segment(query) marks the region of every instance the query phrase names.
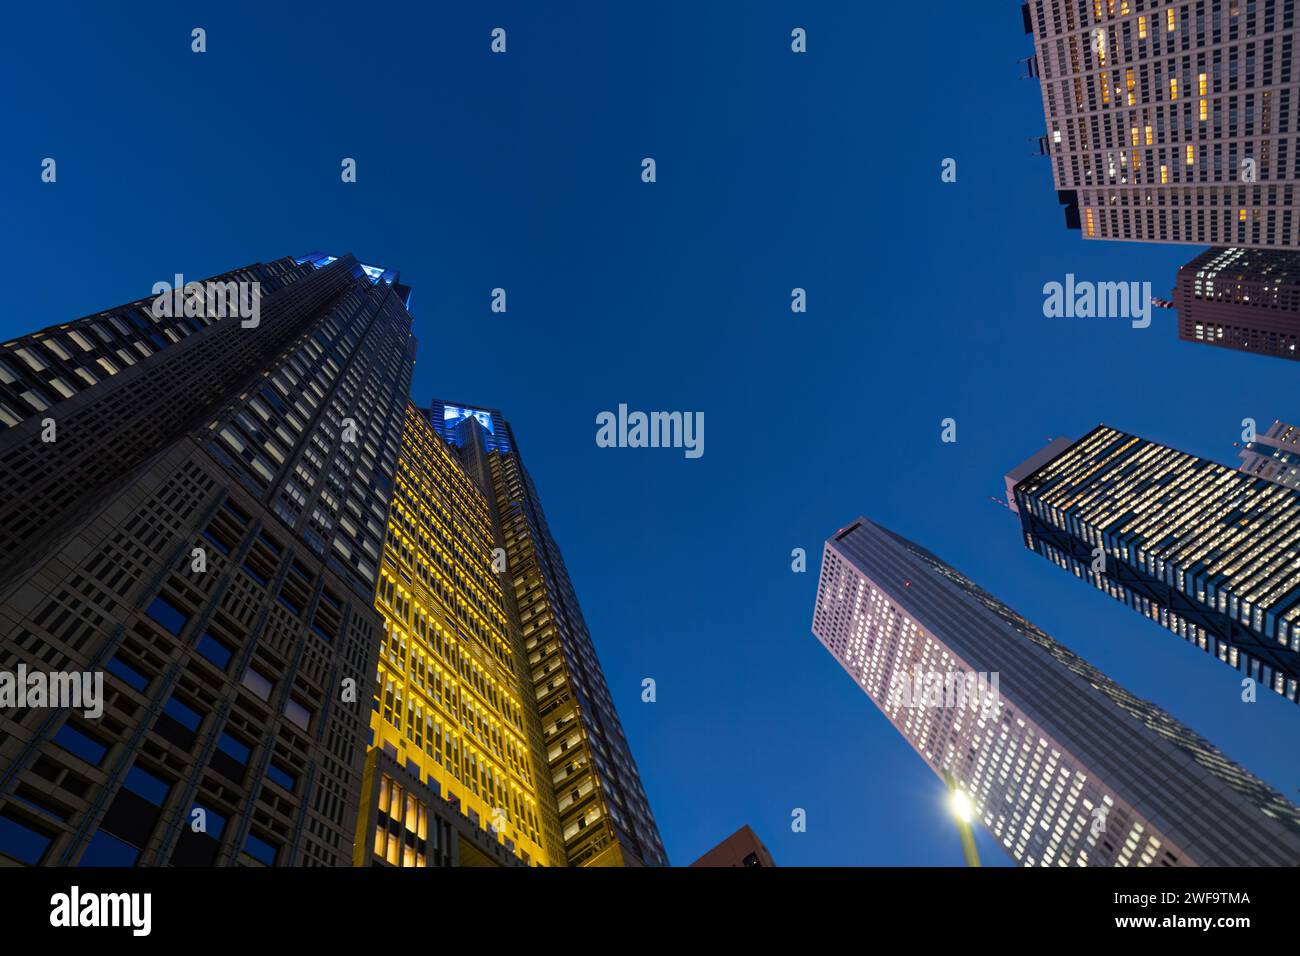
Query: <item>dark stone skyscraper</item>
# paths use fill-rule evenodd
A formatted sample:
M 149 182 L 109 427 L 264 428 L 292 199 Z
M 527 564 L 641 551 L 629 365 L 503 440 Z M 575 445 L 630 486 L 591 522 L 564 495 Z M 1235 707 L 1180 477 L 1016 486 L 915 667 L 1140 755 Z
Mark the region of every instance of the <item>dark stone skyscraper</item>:
M 345 865 L 350 862 L 382 621 L 372 605 L 415 351 L 405 289 L 393 272 L 360 264 L 354 257 L 315 255 L 259 264 L 34 333 L 0 348 L 0 673 L 102 674 L 102 715 L 78 707 L 0 703 L 0 856 L 28 864 Z
M 665 865 L 667 858 L 558 545 L 550 533 L 534 483 L 522 462 L 511 427 L 500 412 L 434 400 L 430 410 L 430 425 L 449 443 L 459 449 L 464 466 L 493 503 L 497 528 L 513 587 L 507 589 L 522 631 L 551 778 L 557 802 L 561 835 L 570 865 Z
M 1296 360 L 1300 355 L 1300 252 L 1245 248 L 1217 248 L 1206 251 L 1179 269 L 1173 301 L 1178 311 L 1179 337 L 1186 341 Z

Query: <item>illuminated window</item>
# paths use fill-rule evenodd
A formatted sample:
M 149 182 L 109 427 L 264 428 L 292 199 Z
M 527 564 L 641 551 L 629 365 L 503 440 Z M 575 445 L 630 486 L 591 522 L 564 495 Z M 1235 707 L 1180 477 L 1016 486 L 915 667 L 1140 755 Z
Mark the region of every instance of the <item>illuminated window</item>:
M 1188 144 L 1186 147 L 1186 165 L 1190 166 L 1194 164 L 1195 158 L 1195 148 L 1193 144 Z
M 1167 32 L 1173 32 L 1176 28 L 1176 12 L 1175 8 L 1171 7 L 1166 12 L 1167 28 Z
M 1147 18 L 1144 16 L 1139 16 L 1138 21 L 1138 34 L 1140 39 L 1147 39 Z
M 1199 119 L 1205 122 L 1208 118 L 1208 99 L 1202 98 L 1199 104 Z
M 1085 211 L 1085 219 L 1086 235 L 1089 237 L 1095 237 L 1094 209 L 1088 207 Z
M 1168 166 L 1163 164 L 1160 167 L 1160 180 L 1161 184 L 1168 184 Z
M 1199 73 L 1199 94 L 1206 97 L 1208 90 L 1207 73 Z
M 1177 78 L 1171 77 L 1169 82 L 1170 94 L 1170 100 L 1177 100 L 1178 96 L 1178 91 Z

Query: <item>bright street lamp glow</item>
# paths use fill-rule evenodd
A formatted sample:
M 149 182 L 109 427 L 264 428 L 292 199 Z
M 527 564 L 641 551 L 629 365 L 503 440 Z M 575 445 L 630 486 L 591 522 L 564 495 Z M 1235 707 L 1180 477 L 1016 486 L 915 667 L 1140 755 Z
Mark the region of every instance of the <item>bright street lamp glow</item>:
M 968 823 L 972 821 L 974 809 L 970 799 L 962 790 L 954 790 L 951 800 L 952 810 L 961 821 Z

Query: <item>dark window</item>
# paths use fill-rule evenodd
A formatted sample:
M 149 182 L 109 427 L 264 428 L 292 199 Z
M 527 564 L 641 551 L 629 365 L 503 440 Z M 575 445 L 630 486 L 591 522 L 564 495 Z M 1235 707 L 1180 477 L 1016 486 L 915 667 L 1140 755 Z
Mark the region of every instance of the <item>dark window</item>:
M 174 635 L 178 635 L 189 620 L 189 616 L 178 609 L 163 597 L 159 596 L 152 603 L 146 612 L 150 618 Z
M 295 700 L 291 698 L 286 702 L 285 709 L 285 715 L 291 722 L 300 727 L 304 731 L 309 730 L 311 717 L 311 711 Z
M 267 772 L 267 776 L 273 781 L 288 791 L 292 792 L 296 784 L 296 777 L 273 762 L 268 767 Z
M 173 696 L 164 707 L 164 712 L 190 731 L 197 731 L 202 719 L 201 715 Z
M 241 681 L 242 685 L 250 690 L 255 696 L 264 701 L 268 701 L 273 690 L 273 683 L 260 672 L 250 666 L 246 671 Z
M 31 827 L 7 811 L 0 811 L 0 852 L 28 865 L 38 865 L 52 841 L 52 837 Z
M 278 848 L 250 833 L 247 839 L 244 849 L 251 856 L 269 866 L 274 866 Z
M 141 797 L 158 806 L 164 803 L 171 786 L 138 766 L 133 766 L 129 772 L 123 785 L 125 789 Z
M 69 723 L 65 723 L 53 739 L 56 744 L 90 764 L 98 766 L 107 751 L 107 747 L 75 728 Z
M 109 671 L 137 690 L 142 691 L 146 688 L 149 682 L 149 678 L 117 658 L 112 658 L 106 666 Z
M 211 531 L 205 530 L 203 533 L 203 537 L 213 544 L 224 554 L 229 554 L 229 547 L 213 535 Z
M 218 743 L 218 751 L 212 754 L 209 766 L 215 771 L 237 783 L 242 782 L 250 754 L 249 747 L 227 733 L 222 733 Z
M 191 708 L 177 699 L 172 697 L 165 706 L 164 711 L 155 722 L 154 729 L 157 734 L 176 746 L 188 750 L 194 745 L 197 735 L 197 730 L 201 723 L 202 716 Z
M 246 765 L 250 755 L 250 748 L 234 737 L 227 733 L 223 733 L 218 744 L 220 750 L 236 760 L 242 765 Z
M 195 807 L 205 810 L 206 818 L 205 822 L 207 835 L 215 839 L 220 839 L 227 821 L 224 816 L 211 808 L 196 803 Z M 192 828 L 194 817 L 191 811 L 188 824 Z
M 185 823 L 170 861 L 173 866 L 198 867 L 210 867 L 216 863 L 219 851 L 219 841 L 226 824 L 226 818 L 209 807 L 197 803 L 186 817 Z M 202 809 L 205 814 L 205 832 L 194 832 L 193 827 L 195 820 L 193 809 Z
M 129 867 L 134 865 L 141 852 L 136 848 L 101 829 L 94 835 L 79 861 L 78 866 L 85 867 Z
M 220 642 L 210 634 L 206 633 L 198 640 L 197 649 L 200 654 L 224 671 L 231 658 L 233 652 L 225 645 Z

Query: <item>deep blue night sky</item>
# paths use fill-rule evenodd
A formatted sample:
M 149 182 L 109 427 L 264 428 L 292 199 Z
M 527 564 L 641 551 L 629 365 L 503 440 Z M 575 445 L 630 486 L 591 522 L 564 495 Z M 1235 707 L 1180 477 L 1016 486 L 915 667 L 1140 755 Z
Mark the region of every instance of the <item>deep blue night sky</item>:
M 116 15 L 46 3 L 9 10 L 0 184 L 7 304 L 0 337 L 17 335 L 150 294 L 152 283 L 320 249 L 395 268 L 412 287 L 419 350 L 414 393 L 501 407 L 511 421 L 565 556 L 671 859 L 683 865 L 748 821 L 782 864 L 961 864 L 940 783 L 809 633 L 822 540 L 861 513 L 923 544 L 1135 692 L 1162 705 L 1295 800 L 1300 778 L 1293 740 L 1295 708 L 1269 694 L 1244 706 L 1235 672 L 1023 549 L 1014 516 L 998 504 L 1005 472 L 1057 435 L 1077 437 L 1101 421 L 1233 465 L 1243 419 L 1297 418 L 1295 365 L 1177 342 L 1170 311 L 1140 331 L 1117 319 L 1044 319 L 1042 285 L 1071 273 L 1096 281 L 1149 280 L 1159 296 L 1199 248 L 1084 241 L 1064 226 L 1047 159 L 1030 155 L 1044 124 L 1037 82 L 1018 78 L 1032 49 L 1015 2 L 949 2 L 920 15 L 915 4 L 420 4 L 400 13 L 353 4 L 154 4 Z M 598 449 L 594 416 L 623 402 L 634 409 L 705 411 L 705 456 L 687 461 L 678 450 Z M 209 53 L 190 53 L 191 27 L 207 28 Z M 507 55 L 489 53 L 489 31 L 508 30 Z M 341 158 L 357 158 L 359 182 L 340 183 Z M 808 313 L 790 313 L 790 289 L 807 288 Z M 809 53 L 790 52 L 790 30 L 807 28 Z M 940 443 L 940 419 L 957 419 L 958 442 Z M 808 549 L 808 573 L 791 573 L 792 548 Z M 40 183 L 40 161 L 57 159 L 58 183 Z M 488 310 L 495 286 L 508 290 L 508 313 Z M 641 678 L 657 680 L 658 702 L 640 702 Z M 944 157 L 958 160 L 957 183 L 939 181 Z M 658 183 L 639 180 L 645 156 L 658 161 Z M 807 833 L 790 831 L 792 808 L 807 810 Z M 993 842 L 980 840 L 987 863 L 1008 862 Z

